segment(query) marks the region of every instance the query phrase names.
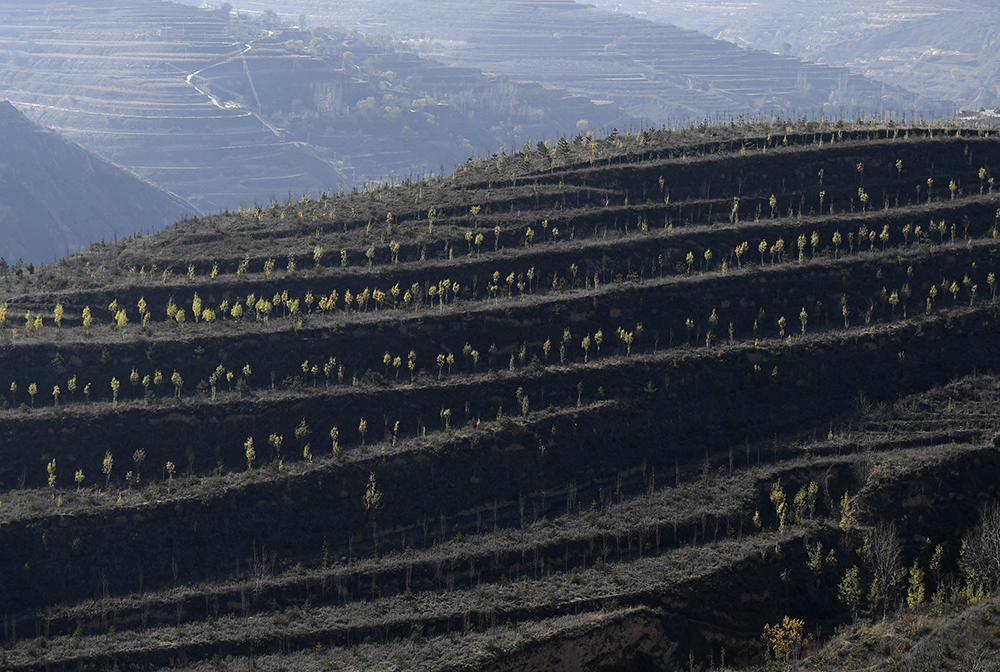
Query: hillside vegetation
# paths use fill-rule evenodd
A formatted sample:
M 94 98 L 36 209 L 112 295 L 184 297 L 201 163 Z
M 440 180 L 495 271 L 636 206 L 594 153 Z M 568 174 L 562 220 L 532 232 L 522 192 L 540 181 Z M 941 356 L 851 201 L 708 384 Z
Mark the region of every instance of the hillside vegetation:
M 963 537 L 996 491 L 995 405 L 996 265 L 1000 147 L 988 133 L 968 128 L 778 121 L 561 138 L 463 165 L 451 176 L 292 199 L 180 222 L 161 233 L 102 243 L 30 273 L 19 267 L 2 274 L 0 540 L 2 663 L 8 669 L 496 669 L 745 667 L 794 656 L 808 635 L 823 643 L 841 626 L 909 611 L 926 618 L 981 601 L 998 578 L 960 552 Z M 790 647 L 778 648 L 775 627 L 788 627 Z M 907 603 L 914 577 L 926 591 Z

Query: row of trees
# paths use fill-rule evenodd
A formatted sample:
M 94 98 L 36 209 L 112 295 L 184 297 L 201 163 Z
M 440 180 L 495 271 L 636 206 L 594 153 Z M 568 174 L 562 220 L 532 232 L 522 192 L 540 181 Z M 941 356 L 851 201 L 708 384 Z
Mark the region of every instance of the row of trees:
M 167 380 L 162 371 L 158 369 L 153 372 L 141 376 L 137 368 L 133 368 L 128 379 L 133 390 L 133 397 L 139 397 L 138 389 L 142 386 L 142 397 L 147 405 L 155 396 L 155 390 L 169 381 L 173 388 L 173 396 L 179 400 L 185 382 L 181 374 L 175 370 Z M 76 374 L 65 382 L 66 390 L 76 399 L 77 392 L 81 390 L 85 401 L 89 403 L 93 387 L 91 382 L 84 383 L 81 389 Z M 216 400 L 216 386 L 221 379 L 225 379 L 232 390 L 235 373 L 226 369 L 220 365 L 210 376 L 212 388 L 212 400 Z M 112 396 L 112 407 L 117 409 L 121 390 L 121 381 L 112 375 L 109 386 Z M 236 387 L 238 392 L 243 388 L 249 389 L 247 382 L 251 373 L 250 365 L 246 364 L 241 371 L 243 376 L 236 379 Z M 9 386 L 11 406 L 18 407 L 18 381 L 12 381 Z M 26 389 L 30 398 L 31 408 L 35 408 L 35 399 L 39 391 L 37 383 L 31 382 Z M 59 384 L 53 386 L 51 394 L 54 406 L 58 409 L 63 391 Z
M 316 453 L 310 440 L 314 433 L 304 416 L 293 430 L 293 435 L 303 462 L 312 463 Z M 264 445 L 270 455 L 268 459 L 270 466 L 279 472 L 285 471 L 286 447 L 285 435 L 272 432 L 268 436 Z M 146 449 L 140 448 L 133 451 L 131 458 L 134 466 L 124 474 L 124 483 L 128 489 L 139 488 L 142 484 L 142 470 L 147 458 Z M 250 435 L 242 444 L 246 467 L 246 472 L 249 476 L 259 464 L 258 449 L 262 444 Z M 47 485 L 53 500 L 57 500 L 57 506 L 61 506 L 62 498 L 58 494 L 59 475 L 56 458 L 46 463 Z M 329 455 L 336 458 L 343 454 L 344 448 L 340 427 L 334 424 L 324 435 L 328 437 Z M 101 460 L 100 469 L 105 479 L 104 487 L 110 493 L 112 488 L 111 483 L 116 462 L 114 455 L 109 449 Z M 361 450 L 368 450 L 369 422 L 364 418 L 359 418 L 357 426 L 357 447 Z M 397 444 L 401 421 L 390 424 L 386 419 L 385 432 L 385 441 L 393 446 Z M 176 463 L 166 459 L 161 465 L 168 482 L 168 490 L 171 489 L 176 472 Z M 77 490 L 81 490 L 87 477 L 81 467 L 75 473 L 73 478 Z M 450 432 L 451 409 L 442 409 L 441 416 L 445 431 Z M 122 504 L 122 497 L 120 492 L 118 502 Z M 525 396 L 525 414 L 527 409 Z
M 724 250 L 721 256 L 719 270 L 724 273 L 731 269 L 734 261 L 738 269 L 752 261 L 750 254 L 753 250 L 760 256 L 760 265 L 794 261 L 801 264 L 807 260 L 827 255 L 840 257 L 842 252 L 855 253 L 874 250 L 878 247 L 883 251 L 893 244 L 893 234 L 890 226 L 886 224 L 879 229 L 869 229 L 867 224 L 862 224 L 857 231 L 848 231 L 846 239 L 839 230 L 833 232 L 827 240 L 818 230 L 798 234 L 793 248 L 781 237 L 771 241 L 764 238 L 757 240 L 745 240 L 730 249 Z M 912 242 L 933 245 L 936 234 L 938 244 L 955 243 L 958 236 L 958 226 L 954 223 L 949 224 L 944 220 L 937 221 L 931 220 L 926 227 L 909 223 L 902 225 L 898 231 L 904 246 L 909 246 Z M 696 269 L 703 272 L 712 270 L 712 261 L 719 257 L 710 247 L 697 254 L 691 250 L 686 254 L 683 266 L 679 265 L 678 270 L 689 274 Z M 993 226 L 988 233 L 995 238 L 998 232 L 995 222 L 1000 222 L 1000 209 Z M 963 225 L 962 237 L 969 242 L 968 225 Z
M 302 298 L 291 296 L 287 289 L 270 297 L 249 293 L 244 300 L 223 302 L 216 307 L 208 306 L 196 292 L 189 304 L 178 304 L 171 298 L 166 308 L 166 320 L 176 323 L 250 318 L 265 321 L 275 317 L 290 317 L 301 320 L 304 314 L 333 312 L 338 310 L 362 312 L 404 308 L 418 311 L 423 307 L 436 306 L 440 309 L 463 296 L 472 299 L 476 290 L 446 278 L 436 282 L 413 283 L 408 289 L 397 283 L 388 289 L 366 288 L 357 292 L 332 290 L 329 294 L 318 295 L 309 290 Z M 792 248 L 782 237 L 772 241 L 763 238 L 753 241 L 745 240 L 719 255 L 710 248 L 697 253 L 688 251 L 683 264 L 677 264 L 677 270 L 690 274 L 696 269 L 705 273 L 718 268 L 723 274 L 752 261 L 751 250 L 757 251 L 762 265 L 796 261 L 800 263 L 827 253 L 839 257 L 841 252 L 858 253 L 879 247 L 884 251 L 892 242 L 893 235 L 888 224 L 877 231 L 862 224 L 856 232 L 848 232 L 846 238 L 837 230 L 826 240 L 819 231 L 799 234 Z M 539 275 L 533 266 L 525 272 L 494 273 L 486 279 L 486 297 L 497 303 L 501 297 L 510 298 L 540 291 Z M 939 244 L 955 243 L 958 233 L 957 224 L 931 220 L 927 227 L 910 223 L 901 226 L 899 233 L 905 246 L 915 241 L 933 245 L 935 235 Z M 579 278 L 579 268 L 572 263 L 568 277 L 561 280 L 557 271 L 552 276 L 553 290 L 579 284 L 595 288 L 600 286 L 599 276 Z M 114 300 L 108 306 L 110 324 L 122 331 L 131 321 L 127 308 Z M 46 317 L 28 310 L 24 315 L 23 335 L 30 337 L 44 326 Z M 137 303 L 139 323 L 147 329 L 155 316 L 143 297 Z M 79 319 L 86 334 L 98 322 L 89 306 L 85 306 Z M 51 321 L 59 331 L 68 316 L 63 304 L 57 304 L 52 313 Z M 0 304 L 0 326 L 7 326 L 9 319 L 9 304 Z M 662 271 L 664 260 L 661 254 L 657 260 Z M 963 227 L 963 235 L 968 240 L 967 227 Z M 16 327 L 12 334 L 15 339 L 18 334 Z M 712 266 L 718 258 L 720 266 Z M 990 229 L 996 235 L 998 228 Z
M 493 371 L 501 354 L 509 357 L 508 368 L 512 371 L 530 364 L 549 365 L 557 354 L 560 364 L 574 359 L 578 347 L 584 363 L 588 363 L 592 353 L 601 354 L 605 339 L 604 329 L 574 337 L 567 327 L 558 339 L 547 338 L 541 345 L 541 352 L 530 353 L 526 342 L 501 351 L 495 343 L 482 350 L 467 343 L 460 350 L 468 364 L 467 372 L 478 373 L 480 362 L 486 358 L 489 371 Z M 868 326 L 878 319 L 877 309 L 881 308 L 889 319 L 896 319 L 898 312 L 906 319 L 913 295 L 911 285 L 907 282 L 896 288 L 881 287 L 879 291 L 863 298 L 859 307 L 855 308 L 847 294 L 840 296 L 838 311 L 845 329 L 850 329 L 856 320 Z M 918 302 L 925 313 L 958 305 L 960 297 L 971 306 L 982 295 L 978 285 L 968 273 L 961 280 L 944 278 L 941 282 L 931 285 L 924 300 Z M 681 326 L 687 333 L 687 343 L 694 346 L 703 333 L 705 346 L 712 346 L 728 332 L 729 343 L 736 343 L 737 326 L 732 320 L 720 335 L 720 325 L 725 325 L 718 309 L 714 308 L 703 324 L 689 316 Z M 213 402 L 223 382 L 231 393 L 235 384 L 237 392 L 244 394 L 250 390 L 249 364 L 243 368 L 243 376 L 220 365 L 208 377 Z M 314 387 L 321 371 L 328 387 L 336 376 L 337 384 L 343 384 L 345 376 L 344 363 L 331 356 L 326 362 L 302 362 L 301 370 L 304 380 L 311 376 Z M 385 352 L 381 362 L 386 378 L 399 376 L 405 362 L 411 383 L 418 374 L 416 351 L 397 354 Z M 611 354 L 628 356 L 641 344 L 644 330 L 641 322 L 630 329 L 620 326 L 614 331 L 619 347 Z M 141 383 L 147 404 L 155 395 L 150 392 L 165 382 L 161 370 L 141 375 L 134 367 L 128 378 L 135 392 Z M 76 398 L 77 390 L 81 388 L 86 401 L 90 399 L 91 383 L 79 388 L 75 376 L 66 380 L 65 388 L 55 384 L 51 392 L 54 406 L 58 406 L 64 389 Z M 804 305 L 797 314 L 798 326 L 794 328 L 803 335 L 807 334 L 811 317 L 818 320 L 824 316 L 822 303 L 817 301 L 811 313 Z M 439 353 L 434 359 L 439 380 L 446 368 L 450 375 L 456 360 L 456 351 Z M 765 331 L 769 321 L 765 310 L 760 308 L 752 326 L 752 335 L 755 340 Z M 770 323 L 781 339 L 790 337 L 789 318 L 780 314 Z M 298 300 L 276 295 L 275 300 L 284 305 L 288 316 L 298 313 Z M 987 273 L 986 282 L 992 299 L 996 297 L 997 281 L 995 273 Z M 171 377 L 176 397 L 180 397 L 183 380 L 176 370 Z M 112 402 L 115 407 L 119 399 L 120 381 L 111 377 Z M 17 406 L 17 381 L 11 383 L 11 406 Z M 27 387 L 33 408 L 38 389 L 34 382 Z M 148 320 L 148 306 L 141 298 L 138 307 L 144 320 Z M 233 306 L 260 305 L 252 293 L 246 300 Z M 65 313 L 60 303 L 56 309 L 54 318 L 58 325 Z M 120 316 L 125 311 L 114 302 L 108 308 Z M 88 309 L 85 313 L 85 328 L 92 326 L 93 322 Z M 168 314 L 183 310 L 171 301 Z M 441 288 L 452 290 L 457 285 L 442 281 Z M 192 305 L 197 308 L 201 302 L 196 293 Z M 912 265 L 905 274 L 910 278 L 915 277 Z M 356 370 L 351 381 L 357 386 L 359 380 Z M 950 296 L 948 303 L 940 302 Z

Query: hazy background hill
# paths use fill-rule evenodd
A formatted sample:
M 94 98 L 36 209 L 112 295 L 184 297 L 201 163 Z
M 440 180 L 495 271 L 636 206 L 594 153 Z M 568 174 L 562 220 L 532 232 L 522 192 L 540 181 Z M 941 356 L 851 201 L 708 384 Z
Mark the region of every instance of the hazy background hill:
M 357 187 L 372 181 L 448 172 L 472 156 L 487 156 L 587 132 L 750 116 L 845 116 L 894 113 L 950 114 L 955 107 L 942 87 L 892 86 L 842 68 L 806 62 L 792 56 L 741 47 L 699 32 L 567 0 L 470 1 L 464 3 L 392 0 L 377 3 L 336 0 L 244 1 L 236 9 L 220 3 L 108 0 L 58 6 L 15 0 L 0 5 L 0 93 L 33 120 L 180 196 L 202 213 Z M 78 242 L 58 239 L 45 258 L 73 249 Z M 159 219 L 137 223 L 136 231 L 159 228 Z M 637 14 L 649 9 L 627 5 Z
M 334 30 L 317 35 L 304 31 L 282 30 L 276 21 L 152 0 L 98 0 L 92 3 L 67 5 L 55 11 L 36 2 L 14 1 L 0 5 L 0 92 L 32 118 L 178 194 L 205 212 L 345 186 L 346 190 L 390 175 L 449 170 L 472 155 L 495 151 L 515 134 L 552 137 L 576 131 L 581 118 L 599 126 L 625 119 L 617 106 L 596 106 L 587 99 L 537 85 L 514 85 L 503 76 L 486 76 L 472 68 L 451 68 L 402 52 L 390 40 Z
M 598 6 L 685 26 L 717 37 L 759 49 L 787 53 L 821 63 L 840 65 L 933 98 L 944 98 L 969 108 L 1000 106 L 1000 6 L 987 0 L 943 0 L 935 3 L 924 0 L 836 0 L 828 2 L 799 2 L 795 0 L 772 0 L 768 2 L 714 2 L 707 0 L 595 0 Z
M 188 75 L 223 59 L 237 57 L 245 47 L 229 32 L 226 18 L 217 12 L 201 11 L 171 2 L 99 0 L 91 3 L 66 5 L 56 11 L 34 2 L 11 2 L 0 5 L 0 92 L 34 121 L 51 128 L 184 197 L 203 211 L 217 210 L 257 194 L 305 188 L 305 184 L 337 184 L 337 170 L 320 162 L 310 160 L 306 149 L 284 142 L 278 131 L 267 126 L 249 110 L 213 100 L 186 81 Z
M 8 102 L 0 101 L 0 221 L 0 254 L 10 265 L 21 259 L 26 263 L 48 262 L 98 241 L 128 236 L 136 232 L 165 226 L 191 213 L 193 209 L 181 199 L 93 154 L 53 132 L 33 124 Z
M 854 74 L 845 69 L 803 62 L 795 58 L 742 48 L 698 32 L 566 0 L 496 2 L 483 0 L 458 3 L 423 0 L 390 0 L 379 2 L 358 2 L 343 0 L 245 0 L 237 5 L 251 10 L 275 9 L 297 23 L 299 15 L 310 25 L 328 23 L 370 32 L 386 32 L 426 55 L 564 88 L 596 100 L 612 101 L 633 115 L 657 124 L 716 115 L 766 114 L 852 115 L 862 110 L 870 114 L 916 110 L 950 114 L 953 105 L 931 95 L 924 96 Z

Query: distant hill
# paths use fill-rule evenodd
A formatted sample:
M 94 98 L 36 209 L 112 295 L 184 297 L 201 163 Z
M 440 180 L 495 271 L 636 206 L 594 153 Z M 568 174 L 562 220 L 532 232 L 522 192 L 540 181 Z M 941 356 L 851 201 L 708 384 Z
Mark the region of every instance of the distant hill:
M 474 154 L 493 153 L 517 134 L 536 139 L 576 133 L 581 118 L 596 127 L 615 123 L 624 116 L 620 109 L 548 87 L 525 87 L 471 68 L 451 68 L 407 53 L 389 40 L 330 30 L 320 37 L 245 15 L 151 0 L 102 0 L 65 6 L 58 12 L 34 1 L 16 0 L 0 4 L 0 94 L 12 101 L 31 118 L 177 194 L 207 213 L 296 195 L 363 186 L 366 181 L 453 168 Z M 312 48 L 314 39 L 326 46 Z
M 991 0 L 947 0 L 931 3 L 920 0 L 840 0 L 820 3 L 805 3 L 794 0 L 775 0 L 765 3 L 755 3 L 751 12 L 741 3 L 722 3 L 711 0 L 596 0 L 597 5 L 655 20 L 678 24 L 742 45 L 777 52 L 782 51 L 820 63 L 841 66 L 930 97 L 944 98 L 970 109 L 1000 106 L 1000 83 L 996 75 L 1000 62 L 997 34 L 1000 29 L 1000 7 Z
M 27 263 L 47 262 L 97 242 L 162 228 L 195 211 L 181 199 L 101 158 L 52 131 L 32 123 L 8 101 L 0 101 L 0 220 L 0 253 L 10 264 L 20 259 Z
M 351 0 L 243 0 L 239 7 L 260 10 L 270 7 L 295 23 L 301 13 L 309 25 L 328 23 L 372 33 L 388 33 L 427 56 L 562 88 L 595 100 L 612 101 L 633 116 L 645 118 L 657 124 L 680 120 L 778 113 L 792 115 L 825 113 L 827 117 L 910 111 L 950 113 L 953 106 L 929 92 L 924 95 L 867 78 L 848 69 L 806 62 L 794 57 L 741 47 L 691 30 L 569 0 L 471 0 L 460 2 L 432 0 L 385 0 L 362 2 Z

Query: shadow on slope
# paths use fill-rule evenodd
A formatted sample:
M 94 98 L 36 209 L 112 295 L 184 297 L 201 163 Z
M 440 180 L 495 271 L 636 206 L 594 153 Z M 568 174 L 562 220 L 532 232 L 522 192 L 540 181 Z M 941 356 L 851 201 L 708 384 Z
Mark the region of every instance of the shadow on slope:
M 19 259 L 29 263 L 47 262 L 102 240 L 130 235 L 140 229 L 160 229 L 192 212 L 193 208 L 182 199 L 91 153 L 54 132 L 33 124 L 10 103 L 4 100 L 0 105 L 0 142 L 5 148 L 0 163 L 0 255 L 11 261 Z

